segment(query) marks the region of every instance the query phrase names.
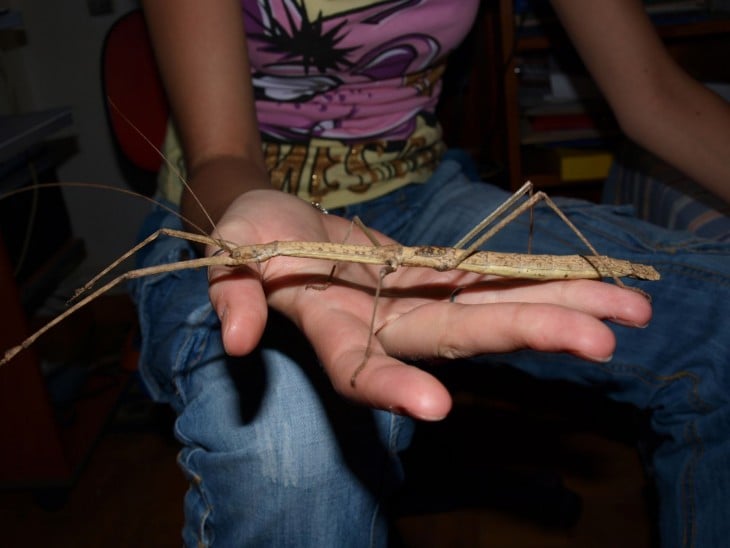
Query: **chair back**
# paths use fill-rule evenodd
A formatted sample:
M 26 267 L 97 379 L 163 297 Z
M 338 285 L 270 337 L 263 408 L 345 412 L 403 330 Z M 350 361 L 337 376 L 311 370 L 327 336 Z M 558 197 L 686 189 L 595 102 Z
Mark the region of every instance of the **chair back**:
M 130 186 L 146 195 L 154 193 L 156 175 L 162 163 L 162 158 L 159 152 L 165 136 L 169 114 L 169 107 L 159 73 L 142 11 L 138 9 L 123 16 L 112 25 L 107 34 L 102 48 L 102 87 L 108 122 L 114 139 L 121 168 Z

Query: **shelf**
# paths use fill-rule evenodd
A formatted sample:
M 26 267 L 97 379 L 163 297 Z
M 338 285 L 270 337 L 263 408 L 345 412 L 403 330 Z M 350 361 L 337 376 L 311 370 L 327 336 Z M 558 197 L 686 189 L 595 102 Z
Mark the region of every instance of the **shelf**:
M 490 14 L 494 21 L 492 29 L 499 25 L 500 32 L 495 36 L 495 43 L 502 62 L 501 71 L 494 71 L 492 76 L 502 81 L 499 99 L 491 108 L 501 114 L 499 141 L 491 145 L 492 160 L 502 166 L 509 188 L 514 191 L 528 178 L 537 186 L 550 188 L 551 193 L 562 193 L 557 190 L 563 186 L 574 192 L 580 185 L 595 186 L 595 181 L 574 182 L 561 180 L 557 173 L 535 168 L 528 160 L 533 148 L 542 144 L 596 145 L 611 148 L 622 135 L 615 121 L 599 116 L 595 121 L 595 129 L 577 128 L 573 131 L 534 131 L 534 119 L 528 120 L 527 111 L 540 102 L 544 90 L 549 88 L 549 76 L 557 74 L 577 75 L 587 76 L 587 72 L 575 50 L 552 13 L 540 14 L 543 22 L 532 20 L 522 29 L 515 25 L 514 0 L 500 0 L 495 11 Z M 730 16 L 710 14 L 703 10 L 692 11 L 690 4 L 683 3 L 682 8 L 690 11 L 663 14 L 659 16 L 652 14 L 659 35 L 664 40 L 670 55 L 696 79 L 707 82 L 730 81 L 730 69 L 727 60 L 730 55 Z M 559 60 L 541 72 L 540 63 L 552 54 Z M 539 2 L 536 7 L 541 8 L 547 4 Z M 585 97 L 579 90 L 579 100 Z
M 698 14 L 683 22 L 657 22 L 655 26 L 660 37 L 667 40 L 679 38 L 689 38 L 702 37 L 730 33 L 730 17 L 719 15 L 715 16 L 704 14 Z M 520 35 L 519 30 L 516 28 L 515 53 L 523 53 L 551 49 L 555 47 L 564 47 L 569 45 L 570 41 L 561 28 L 557 23 L 553 24 L 548 23 L 544 28 L 534 27 L 524 34 Z
M 536 186 L 554 186 L 558 184 L 577 184 L 587 181 L 603 181 L 607 177 L 614 159 L 614 152 L 608 148 L 576 148 L 556 146 L 535 146 L 525 151 L 523 155 L 526 176 L 531 179 Z
M 599 131 L 549 134 L 539 134 L 524 130 L 527 112 L 543 99 L 539 72 L 530 73 L 528 80 L 524 72 L 518 75 L 516 71 L 524 60 L 534 61 L 556 51 L 559 58 L 558 66 L 565 75 L 576 72 L 586 78 L 587 72 L 578 55 L 558 25 L 550 25 L 550 32 L 516 37 L 514 4 L 513 0 L 501 0 L 493 3 L 482 3 L 479 17 L 466 42 L 465 51 L 455 51 L 452 64 L 462 68 L 462 74 L 452 80 L 460 92 L 454 98 L 445 93 L 440 117 L 448 145 L 466 149 L 477 162 L 482 172 L 489 172 L 491 180 L 513 191 L 517 190 L 527 178 L 533 176 L 539 186 L 551 186 L 551 193 L 559 181 L 553 175 L 527 171 L 523 155 L 528 148 L 540 143 L 554 143 L 587 139 L 598 145 L 614 146 L 622 134 L 602 96 L 597 94 L 598 100 L 585 101 L 585 89 L 580 85 L 580 101 Z M 703 20 L 659 25 L 658 29 L 674 59 L 696 79 L 706 82 L 730 82 L 730 16 L 709 18 L 703 15 Z M 569 187 L 574 191 L 580 186 L 570 183 Z M 527 97 L 530 103 L 520 102 Z

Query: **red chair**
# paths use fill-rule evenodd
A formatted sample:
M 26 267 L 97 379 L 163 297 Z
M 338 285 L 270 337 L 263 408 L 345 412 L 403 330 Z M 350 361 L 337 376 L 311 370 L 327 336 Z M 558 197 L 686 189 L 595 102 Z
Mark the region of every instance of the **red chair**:
M 109 30 L 102 47 L 101 69 L 103 94 L 109 126 L 113 135 L 120 167 L 129 185 L 136 191 L 148 196 L 154 193 L 157 173 L 163 160 L 159 152 L 163 142 L 169 116 L 169 108 L 154 56 L 142 10 L 135 10 L 118 19 Z
M 118 19 L 109 30 L 102 47 L 101 65 L 102 89 L 107 119 L 114 143 L 118 164 L 126 181 L 133 190 L 147 196 L 155 194 L 158 173 L 163 160 L 160 152 L 165 135 L 169 116 L 169 108 L 154 56 L 142 10 L 134 10 Z M 129 334 L 122 357 L 122 367 L 129 371 L 136 371 L 138 358 L 137 338 L 140 334 L 134 327 Z

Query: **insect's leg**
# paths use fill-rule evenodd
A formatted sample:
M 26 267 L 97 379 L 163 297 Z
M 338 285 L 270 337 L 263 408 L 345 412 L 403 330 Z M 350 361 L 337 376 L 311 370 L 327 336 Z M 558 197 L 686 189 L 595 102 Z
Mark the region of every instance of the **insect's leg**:
M 594 260 L 601 264 L 609 273 L 611 270 L 598 252 L 588 239 L 547 194 L 543 192 L 538 192 L 534 197 L 545 202 L 574 233 L 591 252 Z M 626 288 L 626 286 L 619 277 L 612 273 L 610 276 L 619 287 Z M 590 262 L 587 257 L 586 260 Z
M 54 318 L 23 341 L 18 345 L 6 351 L 0 361 L 0 366 L 5 364 L 21 351 L 31 346 L 38 338 L 60 322 L 104 293 L 112 289 L 124 281 L 167 272 L 189 268 L 198 268 L 220 264 L 230 264 L 231 260 L 229 257 L 204 257 L 176 263 L 159 265 L 132 270 L 120 275 L 82 297 L 62 313 Z
M 225 249 L 230 249 L 230 243 L 217 240 L 210 237 L 167 228 L 161 228 L 150 235 L 130 249 L 93 277 L 83 286 L 75 291 L 74 295 L 69 299 L 69 303 L 73 303 L 92 288 L 104 277 L 113 270 L 140 250 L 158 238 L 163 235 L 183 239 L 197 243 L 218 245 Z
M 462 252 L 456 256 L 453 262 L 446 267 L 449 268 L 455 268 L 476 251 L 490 238 L 499 230 L 494 229 L 487 231 L 487 227 L 493 224 L 499 218 L 515 208 L 518 201 L 526 195 L 530 197 L 529 202 L 533 195 L 533 184 L 528 180 L 524 185 L 510 196 L 493 211 L 475 226 L 463 237 L 452 246 L 456 249 L 462 249 Z M 532 242 L 532 234 L 533 214 L 531 209 L 530 218 L 530 237 L 528 241 L 528 253 L 531 252 Z M 499 223 L 500 228 L 506 224 Z
M 532 247 L 534 232 L 534 223 L 535 219 L 534 210 L 534 205 L 529 208 L 529 223 L 528 236 L 527 253 L 530 254 L 532 253 Z M 528 201 L 532 198 L 533 194 L 532 184 L 530 184 L 529 195 Z
M 396 267 L 392 265 L 387 265 L 380 270 L 374 298 L 374 302 L 371 314 L 368 337 L 364 354 L 362 361 L 352 374 L 350 381 L 351 386 L 355 389 L 357 378 L 366 366 L 369 359 L 372 353 L 372 344 L 375 333 L 375 323 L 379 300 L 382 289 L 383 281 L 385 276 L 395 271 Z
M 545 202 L 571 230 L 591 252 L 592 258 L 609 272 L 611 271 L 605 261 L 586 237 L 563 212 L 548 195 L 540 191 L 531 195 L 528 200 L 514 208 L 488 230 L 479 236 L 474 243 L 456 258 L 454 265 L 450 265 L 451 269 L 455 267 L 472 254 L 476 249 L 527 210 L 532 210 L 537 203 L 541 201 Z M 617 276 L 611 273 L 611 277 L 619 287 L 626 288 L 625 284 Z M 515 200 L 508 200 L 510 206 L 514 206 Z M 479 226 L 486 227 L 488 223 L 481 222 Z M 504 213 L 503 204 L 497 209 Z M 590 263 L 589 257 L 583 257 Z
M 350 383 L 354 389 L 356 386 L 357 378 L 361 372 L 366 366 L 372 352 L 372 344 L 375 333 L 375 323 L 379 301 L 385 276 L 397 270 L 398 264 L 392 263 L 381 268 L 374 296 L 374 302 L 371 314 L 368 337 L 365 352 L 362 360 L 351 376 Z M 373 233 L 362 221 L 359 217 L 354 217 L 353 222 L 366 236 L 374 246 L 379 247 L 382 245 L 377 239 Z
M 467 250 L 469 255 L 484 243 L 486 239 L 480 238 L 473 242 L 472 241 L 483 232 L 486 228 L 507 211 L 513 208 L 520 199 L 528 193 L 532 197 L 533 187 L 532 183 L 528 181 L 524 185 L 508 198 L 486 217 L 475 226 L 452 247 Z
M 353 224 L 357 226 L 361 230 L 374 246 L 379 247 L 382 245 L 377 239 L 370 228 L 366 226 L 358 216 L 353 217 Z
M 326 279 L 322 282 L 314 282 L 306 284 L 306 289 L 312 289 L 320 291 L 326 290 L 331 285 L 334 278 L 337 267 L 339 263 L 338 262 L 334 262 L 328 275 Z M 346 243 L 351 236 L 354 224 L 354 219 L 350 224 L 343 240 L 342 243 Z

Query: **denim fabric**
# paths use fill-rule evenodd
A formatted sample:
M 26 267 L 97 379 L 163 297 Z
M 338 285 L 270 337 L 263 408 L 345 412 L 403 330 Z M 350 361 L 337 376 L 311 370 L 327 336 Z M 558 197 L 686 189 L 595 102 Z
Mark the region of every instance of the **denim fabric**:
M 177 409 L 176 435 L 186 444 L 179 461 L 192 482 L 185 503 L 184 542 L 236 546 L 373 546 L 386 544 L 387 521 L 382 504 L 403 475 L 396 454 L 409 444 L 413 424 L 384 412 L 356 409 L 334 396 L 306 342 L 283 318 L 272 318 L 258 351 L 240 360 L 226 357 L 220 344 L 219 325 L 208 302 L 205 272 L 186 271 L 137 280 L 133 284 L 143 332 L 141 371 L 151 392 Z M 652 264 L 663 274 L 661 282 L 634 282 L 653 296 L 654 319 L 646 329 L 613 328 L 619 342 L 612 362 L 596 364 L 562 355 L 546 355 L 528 351 L 490 357 L 541 378 L 566 380 L 598 388 L 614 399 L 651 411 L 651 425 L 658 442 L 649 467 L 660 497 L 660 530 L 663 546 L 721 546 L 730 536 L 727 495 L 730 490 L 730 372 L 730 323 L 724 317 L 730 301 L 730 246 L 670 231 L 636 220 L 627 207 L 602 206 L 566 199 L 559 204 L 601 253 Z M 459 163 L 446 159 L 429 183 L 406 187 L 378 200 L 333 212 L 353 216 L 407 244 L 450 245 L 506 198 L 505 192 L 489 184 L 469 181 Z M 546 207 L 537 207 L 534 251 L 540 253 L 583 253 L 572 232 Z M 527 221 L 518 219 L 484 246 L 492 250 L 525 251 L 528 237 Z M 144 266 L 166 262 L 193 252 L 184 241 L 159 240 L 141 258 Z M 152 214 L 146 232 L 161 226 L 176 226 L 178 221 L 166 213 Z
M 132 288 L 138 307 L 143 341 L 139 372 L 154 399 L 168 403 L 179 413 L 174 432 L 184 446 L 177 460 L 191 483 L 185 499 L 185 525 L 182 537 L 186 546 L 384 546 L 387 542 L 387 519 L 381 505 L 402 475 L 396 456 L 410 441 L 413 423 L 389 413 L 358 408 L 335 396 L 316 359 L 297 329 L 283 318 L 273 314 L 259 348 L 247 357 L 234 359 L 225 355 L 220 338 L 220 324 L 208 300 L 206 271 L 189 269 L 133 281 Z M 156 241 L 139 255 L 143 265 L 154 265 L 191 257 L 193 251 L 186 241 L 170 238 Z M 180 227 L 174 215 L 158 211 L 148 217 L 143 233 L 150 233 L 160 227 Z

